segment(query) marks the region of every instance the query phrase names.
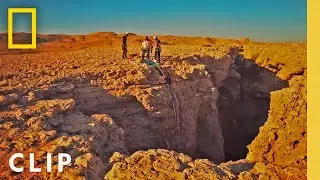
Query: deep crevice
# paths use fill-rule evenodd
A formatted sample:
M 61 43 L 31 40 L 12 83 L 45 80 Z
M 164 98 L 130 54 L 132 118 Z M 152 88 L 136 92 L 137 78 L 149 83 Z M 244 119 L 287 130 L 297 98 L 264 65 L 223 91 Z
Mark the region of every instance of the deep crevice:
M 267 121 L 270 102 L 270 93 L 273 91 L 279 90 L 288 86 L 288 82 L 277 77 L 276 74 L 266 69 L 255 64 L 253 60 L 246 59 L 241 55 L 237 55 L 234 62 L 234 66 L 230 66 L 230 71 L 228 77 L 224 80 L 219 88 L 219 95 L 217 104 L 219 111 L 219 118 L 224 138 L 224 148 L 226 160 L 237 160 L 245 158 L 248 151 L 247 147 L 258 134 L 260 127 Z
M 188 57 L 179 61 L 185 61 L 192 65 L 203 64 L 210 75 L 210 80 L 219 93 L 217 102 L 203 102 L 198 109 L 194 109 L 198 112 L 195 122 L 196 132 L 195 134 L 196 144 L 193 152 L 183 152 L 195 158 L 207 158 L 217 163 L 230 160 L 237 160 L 245 158 L 247 151 L 247 147 L 257 135 L 260 127 L 265 123 L 268 117 L 268 112 L 270 104 L 270 92 L 281 89 L 288 86 L 288 82 L 280 79 L 272 72 L 255 64 L 253 60 L 246 59 L 240 54 L 232 55 L 236 57 L 230 62 L 219 61 L 212 57 Z M 76 87 L 74 91 L 77 109 L 88 116 L 95 114 L 106 114 L 110 115 L 117 125 L 123 128 L 125 133 L 127 150 L 131 153 L 140 150 L 144 150 L 158 148 L 170 149 L 180 151 L 174 142 L 176 137 L 172 137 L 175 133 L 170 132 L 170 130 L 158 127 L 165 119 L 153 116 L 135 97 L 121 98 L 112 95 L 106 90 L 101 87 L 92 85 L 88 82 Z M 225 78 L 221 80 L 217 79 L 217 73 L 226 72 L 228 73 Z M 229 69 L 218 63 L 229 63 Z M 184 91 L 180 91 L 178 96 L 184 96 Z M 221 149 L 217 148 L 216 144 L 223 144 Z M 186 113 L 183 107 L 180 113 Z M 191 80 L 183 80 L 179 83 L 189 81 Z M 222 152 L 223 156 L 216 156 Z M 221 139 L 217 134 L 222 134 Z M 213 120 L 216 116 L 219 120 Z M 164 135 L 168 136 L 166 140 Z

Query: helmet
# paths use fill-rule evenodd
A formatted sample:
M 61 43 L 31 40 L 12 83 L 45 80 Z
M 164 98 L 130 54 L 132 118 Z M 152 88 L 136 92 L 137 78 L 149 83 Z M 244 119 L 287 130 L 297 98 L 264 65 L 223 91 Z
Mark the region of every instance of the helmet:
M 129 35 L 129 33 L 127 32 L 124 34 Z
M 155 36 L 152 38 L 157 39 L 157 36 Z

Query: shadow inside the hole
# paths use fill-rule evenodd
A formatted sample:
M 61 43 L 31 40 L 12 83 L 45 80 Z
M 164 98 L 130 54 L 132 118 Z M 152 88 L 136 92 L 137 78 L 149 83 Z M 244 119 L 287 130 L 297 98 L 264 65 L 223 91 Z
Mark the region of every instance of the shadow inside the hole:
M 252 142 L 259 132 L 259 128 L 267 121 L 269 108 L 270 108 L 270 93 L 274 91 L 288 87 L 288 81 L 280 79 L 275 73 L 254 63 L 254 60 L 244 58 L 244 55 L 238 54 L 235 59 L 234 65 L 230 71 L 237 72 L 239 76 L 229 76 L 224 80 L 219 88 L 219 96 L 217 106 L 218 104 L 220 124 L 223 130 L 224 142 L 224 148 L 226 160 L 236 160 L 245 158 L 248 152 L 247 146 Z
M 224 140 L 224 145 L 225 161 L 232 160 L 237 160 L 245 158 L 248 152 L 247 146 L 252 142 L 259 132 L 259 128 L 267 121 L 269 108 L 270 108 L 270 93 L 274 91 L 288 87 L 288 81 L 281 79 L 275 74 L 281 69 L 273 68 L 277 72 L 273 72 L 256 64 L 254 60 L 245 58 L 241 53 L 241 49 L 235 48 L 231 48 L 229 54 L 232 59 L 233 63 L 229 68 L 229 75 L 224 79 L 222 81 L 216 78 L 219 74 L 218 73 L 225 71 L 226 65 L 230 66 L 226 63 L 227 59 L 218 59 L 214 57 L 197 55 L 183 58 L 176 57 L 170 61 L 185 62 L 191 65 L 205 65 L 205 70 L 207 71 L 214 86 L 218 87 L 219 97 L 218 95 L 217 105 L 219 113 L 219 122 L 222 132 Z M 209 127 L 202 125 L 204 121 L 198 118 L 201 128 L 197 130 L 197 141 L 198 143 L 193 157 L 212 159 L 212 154 L 208 154 L 207 149 L 201 142 L 211 143 L 207 139 L 203 139 L 208 133 L 208 129 L 203 129 Z
M 193 122 L 192 127 L 188 126 L 182 126 L 182 131 L 185 133 L 193 134 L 196 136 L 188 140 L 192 141 L 196 141 L 195 142 L 195 146 L 190 151 L 186 150 L 182 150 L 182 152 L 189 155 L 194 158 L 199 158 L 208 159 L 218 164 L 224 161 L 225 159 L 223 147 L 223 138 L 221 130 L 218 119 L 218 113 L 216 107 L 212 106 L 211 97 L 208 101 L 204 100 L 197 109 L 193 109 L 197 113 Z M 211 79 L 213 89 L 217 86 L 220 80 L 216 76 L 223 76 L 231 62 L 231 60 L 226 57 L 218 59 L 216 57 L 195 55 L 194 56 L 184 57 L 172 57 L 171 61 L 178 64 L 170 64 L 173 66 L 180 64 L 186 65 L 193 66 L 192 71 L 188 71 L 191 73 L 184 73 L 188 78 L 186 79 L 182 76 L 175 73 L 174 81 L 178 82 L 189 81 L 195 81 L 203 79 Z M 182 105 L 181 113 L 188 113 L 183 107 L 188 105 L 184 104 L 186 105 Z M 190 124 L 190 122 L 184 122 L 186 119 L 181 124 Z M 185 134 L 186 137 L 191 135 Z M 187 145 L 189 143 L 181 145 Z M 193 144 L 194 142 L 190 142 Z

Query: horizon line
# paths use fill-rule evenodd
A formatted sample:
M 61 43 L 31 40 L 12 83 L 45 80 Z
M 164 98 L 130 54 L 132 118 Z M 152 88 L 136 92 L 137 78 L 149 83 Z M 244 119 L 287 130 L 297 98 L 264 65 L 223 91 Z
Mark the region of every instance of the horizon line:
M 303 44 L 307 43 L 307 39 L 303 40 L 254 40 L 247 36 L 248 37 L 237 37 L 239 38 L 233 37 L 222 37 L 216 36 L 196 35 L 180 35 L 172 33 L 173 34 L 160 33 L 162 34 L 143 34 L 131 32 L 127 32 L 138 36 L 151 36 L 155 35 L 160 36 L 171 36 L 178 37 L 197 38 L 214 38 L 226 40 L 236 40 L 249 39 L 249 41 L 259 43 L 303 43 Z M 72 35 L 76 36 L 77 35 L 84 36 L 97 33 L 114 33 L 118 35 L 120 35 L 126 33 L 126 32 L 106 31 L 92 31 L 94 32 L 84 33 L 70 33 L 66 32 L 64 33 L 58 32 L 52 33 L 54 32 L 42 32 L 36 34 L 38 35 Z M 18 32 L 13 32 L 14 34 L 16 33 L 20 33 L 31 34 L 31 32 L 27 32 L 22 31 Z M 8 32 L 1 32 L 0 30 L 0 34 L 8 34 Z

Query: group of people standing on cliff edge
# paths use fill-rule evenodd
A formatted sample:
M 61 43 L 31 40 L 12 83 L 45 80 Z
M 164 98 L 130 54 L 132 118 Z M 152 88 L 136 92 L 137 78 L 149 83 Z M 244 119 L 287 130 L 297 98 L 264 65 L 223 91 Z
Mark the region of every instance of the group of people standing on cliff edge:
M 147 35 L 141 45 L 142 56 L 141 54 L 141 61 L 142 63 L 145 57 L 149 60 L 150 58 L 150 54 L 152 54 L 154 45 L 154 43 Z M 159 63 L 160 63 L 161 44 L 161 43 L 158 37 L 154 35 L 153 39 L 154 39 L 156 43 L 155 47 L 155 51 L 154 57 L 158 64 Z M 123 35 L 122 40 L 122 49 L 123 53 L 122 54 L 122 58 L 125 59 L 127 58 L 127 51 L 128 53 L 127 46 L 127 38 L 129 35 L 129 33 L 127 32 Z

